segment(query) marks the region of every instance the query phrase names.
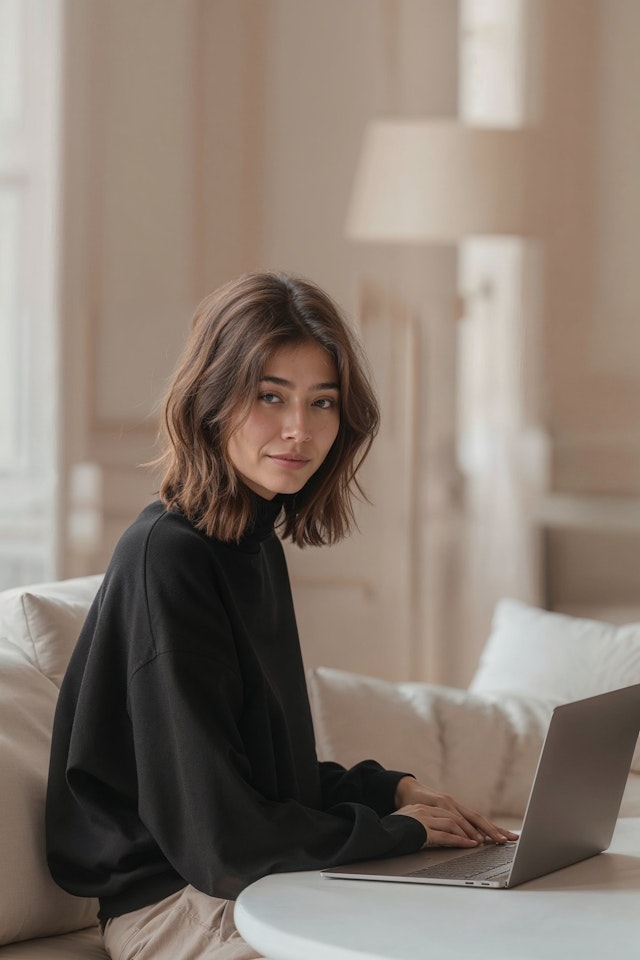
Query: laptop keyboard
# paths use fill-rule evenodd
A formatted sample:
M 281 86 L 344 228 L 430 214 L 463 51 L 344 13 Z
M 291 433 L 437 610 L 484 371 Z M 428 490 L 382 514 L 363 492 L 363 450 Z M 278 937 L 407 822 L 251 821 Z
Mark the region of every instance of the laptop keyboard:
M 503 873 L 510 867 L 514 856 L 516 843 L 501 845 L 497 844 L 476 849 L 470 853 L 447 862 L 410 872 L 406 876 L 440 879 L 459 879 L 463 880 L 490 879 Z

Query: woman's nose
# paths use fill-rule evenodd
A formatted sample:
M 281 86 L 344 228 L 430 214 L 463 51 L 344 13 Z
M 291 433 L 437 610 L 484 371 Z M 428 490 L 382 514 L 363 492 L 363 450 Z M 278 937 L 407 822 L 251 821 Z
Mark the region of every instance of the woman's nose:
M 287 412 L 283 425 L 282 436 L 286 439 L 292 439 L 298 442 L 308 441 L 311 437 L 309 418 L 308 412 L 302 408 L 290 408 Z

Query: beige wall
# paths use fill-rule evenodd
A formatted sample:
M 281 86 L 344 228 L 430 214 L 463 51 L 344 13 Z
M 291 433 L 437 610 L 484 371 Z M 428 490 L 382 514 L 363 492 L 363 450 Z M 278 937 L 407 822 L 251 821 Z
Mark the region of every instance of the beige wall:
M 547 330 L 547 364 L 550 387 L 549 419 L 556 451 L 554 481 L 558 489 L 582 493 L 638 495 L 640 484 L 640 289 L 635 264 L 639 244 L 640 182 L 640 128 L 632 94 L 640 82 L 640 67 L 630 39 L 640 28 L 640 7 L 631 0 L 616 0 L 612 3 L 565 3 L 556 4 L 552 29 L 547 34 L 548 51 L 545 125 L 549 128 L 548 171 L 550 231 Z
M 549 185 L 549 262 L 545 324 L 545 372 L 548 384 L 547 419 L 553 446 L 552 488 L 562 494 L 597 499 L 574 504 L 577 513 L 552 524 L 547 536 L 548 600 L 558 608 L 607 616 L 615 604 L 623 608 L 622 614 L 637 616 L 640 602 L 640 283 L 635 263 L 640 243 L 640 130 L 633 92 L 640 82 L 640 65 L 631 40 L 640 27 L 640 7 L 631 0 L 583 3 L 566 1 L 553 7 L 552 29 L 547 30 L 545 122 L 549 130 L 547 181 Z M 609 515 L 607 497 L 619 498 L 617 516 Z
M 153 481 L 138 465 L 153 454 L 153 406 L 174 363 L 196 302 L 216 285 L 248 268 L 279 268 L 316 278 L 361 321 L 363 290 L 378 289 L 376 315 L 366 328 L 383 395 L 392 409 L 406 366 L 388 388 L 385 338 L 390 328 L 412 341 L 418 369 L 409 422 L 390 417 L 368 477 L 378 505 L 362 511 L 362 534 L 335 551 L 290 552 L 307 659 L 384 675 L 426 675 L 448 682 L 466 682 L 478 651 L 425 604 L 425 581 L 452 607 L 457 573 L 455 553 L 446 553 L 446 575 L 434 570 L 427 542 L 438 522 L 427 475 L 453 437 L 451 328 L 456 292 L 456 255 L 453 248 L 360 247 L 344 240 L 344 216 L 364 127 L 375 114 L 454 115 L 457 103 L 457 5 L 449 0 L 154 0 L 67 1 L 62 315 L 64 432 L 61 453 L 63 516 L 71 521 L 62 547 L 62 574 L 103 568 L 119 533 L 153 493 Z M 540 421 L 552 439 L 552 489 L 573 494 L 640 496 L 640 353 L 637 272 L 640 132 L 633 102 L 640 70 L 631 37 L 637 36 L 639 13 L 635 0 L 539 0 L 547 15 L 542 75 L 542 187 L 539 211 L 546 246 L 540 357 L 532 377 L 541 387 Z M 573 533 L 557 526 L 547 544 L 556 588 L 553 600 L 580 600 L 581 583 L 593 583 L 592 552 L 573 549 Z M 94 480 L 68 498 L 76 463 L 97 464 Z M 460 651 L 448 659 L 433 659 L 433 633 Z M 417 544 L 408 550 L 405 531 L 422 524 Z M 621 554 L 605 530 L 607 558 Z M 406 470 L 416 470 L 417 484 L 406 486 Z M 635 539 L 622 555 L 635 556 Z

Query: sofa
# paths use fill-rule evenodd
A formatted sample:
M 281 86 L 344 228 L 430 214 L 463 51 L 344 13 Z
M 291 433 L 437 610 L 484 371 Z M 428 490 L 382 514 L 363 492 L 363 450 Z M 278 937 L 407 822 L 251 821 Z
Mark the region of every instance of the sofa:
M 308 671 L 308 683 L 320 757 L 350 764 L 370 755 L 390 766 L 411 771 L 425 781 L 510 824 L 521 819 L 551 711 L 556 704 L 640 681 L 640 623 L 619 626 L 543 611 L 511 599 L 499 602 L 485 651 L 468 691 L 420 683 L 390 682 L 327 668 Z M 47 871 L 44 849 L 44 803 L 51 725 L 60 681 L 87 610 L 101 580 L 96 576 L 3 591 L 0 595 L 0 953 L 0 960 L 102 960 L 106 957 L 96 924 L 97 903 L 67 895 L 54 884 Z M 620 815 L 640 816 L 640 752 L 637 747 Z

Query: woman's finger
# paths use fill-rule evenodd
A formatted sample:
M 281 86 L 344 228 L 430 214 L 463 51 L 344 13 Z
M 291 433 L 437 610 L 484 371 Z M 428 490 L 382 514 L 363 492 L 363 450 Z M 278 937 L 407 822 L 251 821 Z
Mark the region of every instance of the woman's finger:
M 475 846 L 484 841 L 484 836 L 474 829 L 459 815 L 446 809 L 418 804 L 412 804 L 401 808 L 394 813 L 407 816 L 418 820 L 424 827 L 427 832 L 427 845 L 435 845 L 439 842 L 437 838 L 446 838 L 446 845 L 467 846 Z
M 494 824 L 476 811 L 466 807 L 448 794 L 435 792 L 418 781 L 408 778 L 401 780 L 404 796 L 410 798 L 409 803 L 421 803 L 428 807 L 448 810 L 457 817 L 469 837 L 483 841 L 487 839 L 500 843 L 517 839 L 517 835 Z
M 489 836 L 497 840 L 501 835 L 494 826 L 485 818 L 447 798 L 447 806 L 428 806 L 435 816 L 445 815 L 453 818 L 465 833 L 472 839 L 482 842 Z
M 456 820 L 448 816 L 441 817 L 429 816 L 427 829 L 428 833 L 430 846 L 436 844 L 434 837 L 448 837 L 450 843 L 455 843 L 456 845 L 461 841 L 473 843 L 475 846 L 483 840 L 477 835 L 472 836 L 466 829 L 462 828 Z
M 438 829 L 435 826 L 427 827 L 427 839 L 426 846 L 431 847 L 438 847 L 442 846 L 449 847 L 467 847 L 471 848 L 479 846 L 479 841 L 472 839 L 464 833 L 452 832 L 443 825 L 445 829 Z
M 517 839 L 518 835 L 507 829 L 494 824 L 486 818 L 476 812 L 462 806 L 459 807 L 460 811 L 464 817 L 486 836 L 498 843 Z

